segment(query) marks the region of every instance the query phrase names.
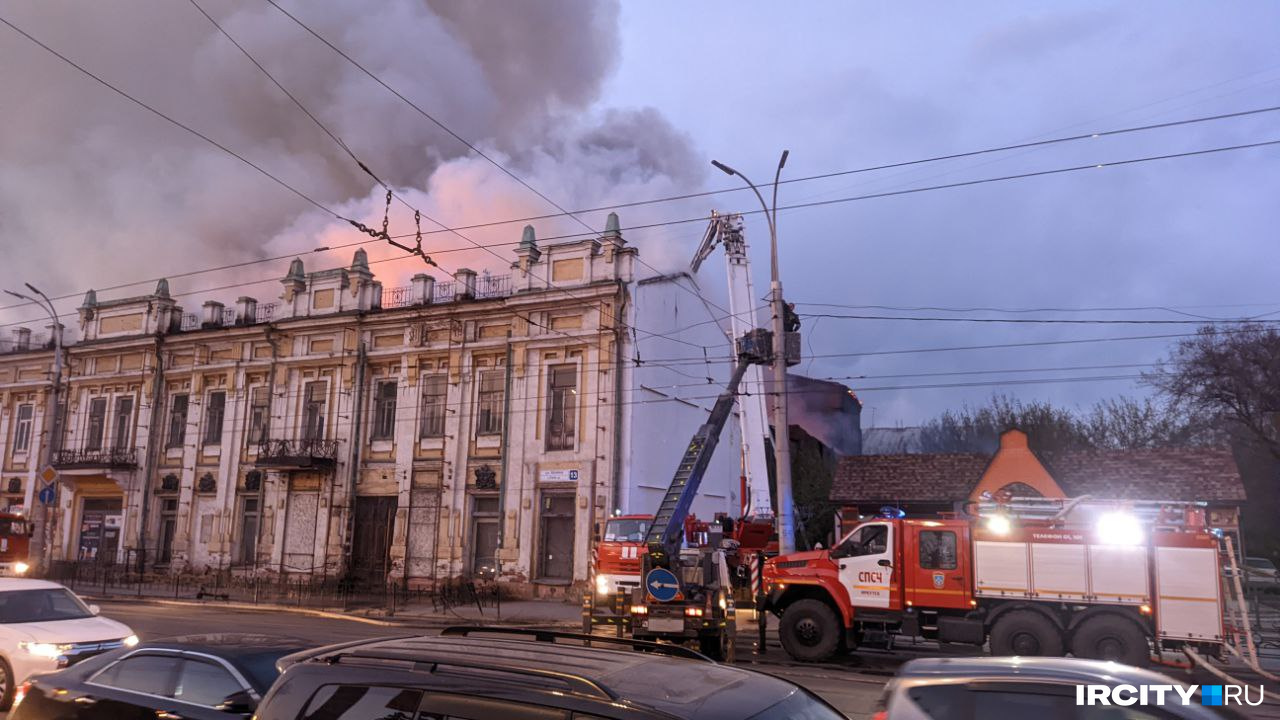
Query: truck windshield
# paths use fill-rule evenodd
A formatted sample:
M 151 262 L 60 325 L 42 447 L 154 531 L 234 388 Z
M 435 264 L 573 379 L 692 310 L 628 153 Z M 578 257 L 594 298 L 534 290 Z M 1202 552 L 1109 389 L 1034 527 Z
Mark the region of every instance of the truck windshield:
M 23 520 L 18 520 L 0 519 L 0 536 L 25 536 L 28 534 L 27 523 Z
M 603 541 L 610 542 L 631 542 L 636 543 L 643 542 L 649 526 L 649 521 L 642 519 L 614 519 L 607 522 Z
M 91 617 L 93 613 L 70 592 L 62 588 L 51 588 L 0 592 L 0 624 L 8 624 L 67 620 Z

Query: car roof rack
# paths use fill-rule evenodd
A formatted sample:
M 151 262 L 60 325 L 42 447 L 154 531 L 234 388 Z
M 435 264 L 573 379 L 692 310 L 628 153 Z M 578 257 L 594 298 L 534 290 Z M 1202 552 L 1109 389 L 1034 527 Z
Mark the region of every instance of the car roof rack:
M 335 664 L 348 660 L 378 660 L 412 664 L 414 670 L 432 672 L 442 668 L 457 668 L 536 677 L 541 679 L 556 681 L 576 694 L 598 697 L 615 702 L 620 696 L 601 683 L 581 675 L 539 668 L 480 662 L 453 657 L 443 658 L 416 654 L 411 657 L 392 651 L 362 651 L 357 648 L 350 651 L 342 651 L 333 658 L 324 658 L 324 662 Z
M 475 635 L 513 635 L 531 637 L 534 641 L 555 643 L 557 639 L 584 641 L 589 644 L 598 643 L 628 647 L 634 650 L 641 650 L 669 656 L 711 663 L 716 663 L 711 658 L 686 647 L 649 641 L 531 628 L 515 628 L 484 626 L 449 626 L 440 632 L 440 637 L 467 637 Z

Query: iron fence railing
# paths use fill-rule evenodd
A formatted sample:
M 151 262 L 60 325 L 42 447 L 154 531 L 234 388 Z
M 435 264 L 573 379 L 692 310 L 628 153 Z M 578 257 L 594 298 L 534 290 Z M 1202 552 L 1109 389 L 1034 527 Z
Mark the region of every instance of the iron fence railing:
M 254 318 L 254 323 L 260 323 L 271 322 L 278 308 L 278 303 L 267 303 L 265 304 L 257 304 L 255 309 Z
M 267 439 L 258 445 L 257 461 L 259 465 L 295 465 L 332 464 L 337 460 L 337 440 L 317 439 Z
M 476 278 L 475 298 L 480 299 L 503 297 L 510 294 L 511 275 L 483 275 Z
M 224 326 L 230 326 L 236 323 L 236 319 L 237 308 L 233 306 L 234 307 L 224 307 L 221 313 L 221 324 Z
M 113 448 L 91 449 L 79 448 L 81 449 L 60 449 L 55 453 L 53 464 L 57 467 L 63 468 L 80 467 L 85 468 L 92 467 L 129 468 L 137 466 L 137 453 L 135 448 Z
M 451 302 L 454 298 L 453 282 L 437 282 L 434 286 L 432 302 L 436 303 Z
M 170 572 L 168 568 L 148 568 L 139 551 L 130 549 L 125 551 L 126 561 L 90 559 L 52 562 L 46 577 L 62 584 L 81 594 L 112 597 L 165 598 L 346 610 L 381 608 L 392 614 L 398 611 L 441 612 L 460 606 L 473 606 L 483 615 L 489 607 L 501 612 L 501 589 L 499 583 L 461 578 L 433 581 L 415 580 L 413 586 L 402 579 L 377 579 L 369 581 L 311 575 L 292 575 L 268 564 L 211 567 L 191 572 Z
M 393 308 L 406 307 L 415 303 L 412 286 L 405 286 L 386 289 L 382 292 L 381 307 L 386 308 Z
M 180 324 L 180 330 L 185 331 L 199 329 L 201 325 L 200 319 L 198 315 L 191 313 L 183 313 Z

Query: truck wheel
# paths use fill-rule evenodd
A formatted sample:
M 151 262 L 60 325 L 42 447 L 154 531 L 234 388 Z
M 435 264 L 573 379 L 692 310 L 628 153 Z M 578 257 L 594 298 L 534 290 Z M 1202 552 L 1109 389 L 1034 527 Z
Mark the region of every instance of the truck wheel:
M 802 599 L 788 606 L 784 612 L 778 629 L 780 641 L 785 651 L 796 660 L 814 662 L 826 660 L 834 654 L 839 644 L 841 633 L 836 613 L 824 602 L 814 599 Z
M 699 638 L 699 651 L 704 655 L 718 662 L 725 662 L 728 658 L 728 636 L 727 631 L 723 631 L 712 636 L 703 636 Z
M 0 674 L 4 675 L 0 683 L 0 712 L 8 711 L 11 708 L 16 690 L 16 679 L 9 663 L 4 659 L 0 657 Z
M 1058 628 L 1049 620 L 1038 612 L 1027 610 L 1013 610 L 1002 616 L 997 620 L 990 633 L 990 644 L 992 656 L 1062 656 L 1064 652 L 1063 640 Z
M 1071 641 L 1072 653 L 1078 657 L 1113 661 L 1140 667 L 1149 664 L 1151 652 L 1150 644 L 1146 635 L 1138 625 L 1129 619 L 1111 614 L 1102 614 L 1086 619 L 1074 631 Z

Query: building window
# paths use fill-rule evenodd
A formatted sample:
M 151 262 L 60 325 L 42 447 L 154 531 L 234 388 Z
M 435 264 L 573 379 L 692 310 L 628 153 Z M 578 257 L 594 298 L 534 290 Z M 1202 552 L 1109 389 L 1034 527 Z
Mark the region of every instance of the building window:
M 165 498 L 161 500 L 160 515 L 159 542 L 157 550 L 157 564 L 169 564 L 172 560 L 173 545 L 176 532 L 178 499 L 174 498 Z
M 930 569 L 953 570 L 957 568 L 957 558 L 956 533 L 948 531 L 921 531 L 919 535 L 919 564 L 922 569 Z
M 93 451 L 101 450 L 104 437 L 107 403 L 107 398 L 98 396 L 90 401 L 88 424 L 84 448 Z
M 549 400 L 546 435 L 546 450 L 573 450 L 577 400 L 576 378 L 576 366 L 572 365 L 553 366 L 550 371 L 549 390 Z
M 501 433 L 503 417 L 504 389 L 505 374 L 503 370 L 481 371 L 477 401 L 477 435 L 496 435 Z
M 257 496 L 245 496 L 240 499 L 241 509 L 241 524 L 237 558 L 240 563 L 248 565 L 256 564 L 256 549 L 259 531 L 260 501 Z
M 443 438 L 446 412 L 447 386 L 447 377 L 442 374 L 434 375 L 424 376 L 422 383 L 423 388 L 421 417 L 420 438 Z
M 252 389 L 251 394 L 249 413 L 249 427 L 247 441 L 250 445 L 259 445 L 267 440 L 269 421 L 268 389 L 264 387 L 257 387 Z
M 211 393 L 208 397 L 205 415 L 204 445 L 220 445 L 222 437 L 226 395 L 223 391 Z
M 169 416 L 167 448 L 181 448 L 184 444 L 188 405 L 188 395 L 184 394 L 172 396 Z
M 113 441 L 113 448 L 122 449 L 129 447 L 132 424 L 132 412 L 133 398 L 129 396 L 117 397 L 115 404 Z
M 389 440 L 393 438 L 395 426 L 397 381 L 384 381 L 376 383 L 376 391 L 374 401 L 374 415 L 371 440 Z
M 325 403 L 327 391 L 327 381 L 315 381 L 306 383 L 304 393 L 303 423 L 303 440 L 319 440 L 324 438 L 325 414 Z
M 23 404 L 18 407 L 17 412 L 17 418 L 14 437 L 14 452 L 25 452 L 29 451 L 32 430 L 33 418 L 33 405 L 29 404 Z

